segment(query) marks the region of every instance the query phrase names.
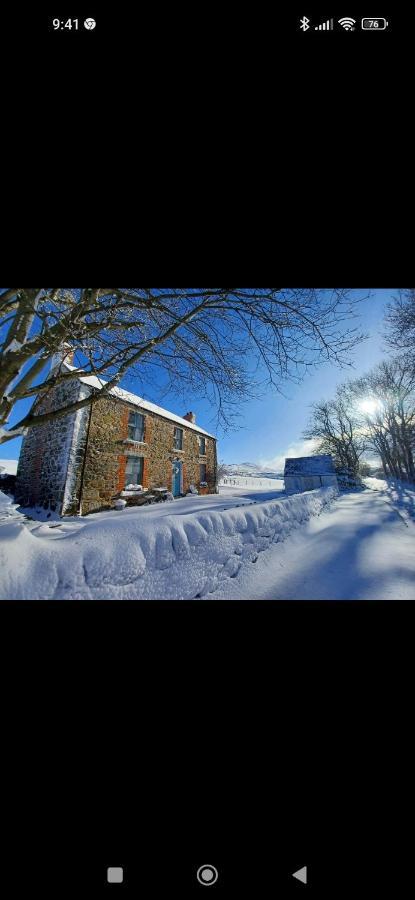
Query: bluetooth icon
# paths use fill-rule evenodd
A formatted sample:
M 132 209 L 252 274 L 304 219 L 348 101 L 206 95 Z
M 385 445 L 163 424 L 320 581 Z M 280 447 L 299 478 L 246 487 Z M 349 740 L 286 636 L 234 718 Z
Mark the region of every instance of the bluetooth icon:
M 305 32 L 310 28 L 309 22 L 310 20 L 306 17 L 305 16 L 299 21 L 301 22 L 300 26 L 304 33 Z

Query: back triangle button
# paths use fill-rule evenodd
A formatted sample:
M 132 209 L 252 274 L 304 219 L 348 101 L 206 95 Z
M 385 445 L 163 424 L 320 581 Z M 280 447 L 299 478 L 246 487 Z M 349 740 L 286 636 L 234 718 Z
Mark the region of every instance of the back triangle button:
M 293 877 L 300 881 L 304 884 L 307 884 L 307 868 L 308 867 L 304 866 L 292 874 L 292 878 Z

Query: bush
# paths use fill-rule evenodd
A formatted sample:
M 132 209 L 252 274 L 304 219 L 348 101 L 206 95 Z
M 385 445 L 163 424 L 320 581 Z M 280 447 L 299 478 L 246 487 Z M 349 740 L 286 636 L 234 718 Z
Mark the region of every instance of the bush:
M 336 472 L 339 488 L 343 489 L 353 489 L 358 487 L 362 487 L 362 482 L 361 475 L 357 473 L 354 473 L 347 469 L 342 469 L 340 470 L 336 470 Z
M 0 489 L 3 493 L 14 494 L 15 491 L 16 475 L 12 474 L 5 473 L 0 475 Z

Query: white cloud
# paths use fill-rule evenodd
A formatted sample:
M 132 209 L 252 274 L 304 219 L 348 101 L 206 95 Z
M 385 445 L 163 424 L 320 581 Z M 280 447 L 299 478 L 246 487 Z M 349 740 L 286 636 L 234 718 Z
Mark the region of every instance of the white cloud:
M 281 472 L 284 470 L 285 459 L 288 457 L 299 457 L 312 455 L 319 442 L 313 439 L 309 439 L 291 443 L 284 451 L 276 455 L 272 459 L 260 460 L 260 464 L 265 468 L 269 468 Z

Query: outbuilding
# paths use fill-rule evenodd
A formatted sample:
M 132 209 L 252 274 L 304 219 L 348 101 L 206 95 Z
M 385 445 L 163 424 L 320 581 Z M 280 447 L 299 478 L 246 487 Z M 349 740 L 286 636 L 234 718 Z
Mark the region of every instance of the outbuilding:
M 287 458 L 285 461 L 284 478 L 285 484 L 285 490 L 287 494 L 293 494 L 313 490 L 325 486 L 333 486 L 338 487 L 337 478 L 335 471 L 334 463 L 331 455 L 317 455 L 308 457 Z

